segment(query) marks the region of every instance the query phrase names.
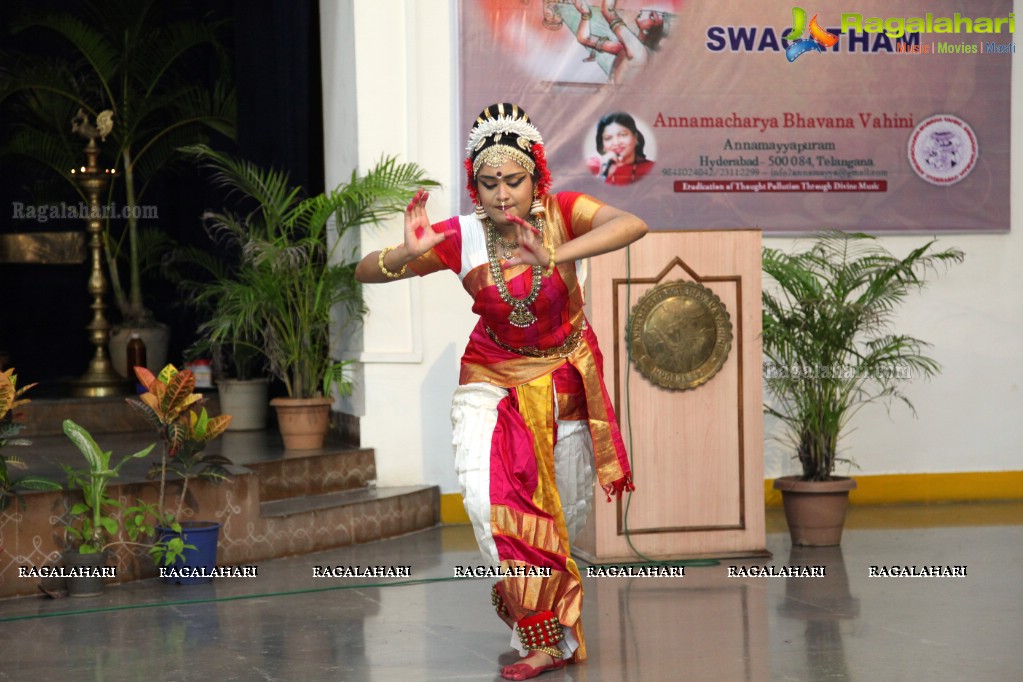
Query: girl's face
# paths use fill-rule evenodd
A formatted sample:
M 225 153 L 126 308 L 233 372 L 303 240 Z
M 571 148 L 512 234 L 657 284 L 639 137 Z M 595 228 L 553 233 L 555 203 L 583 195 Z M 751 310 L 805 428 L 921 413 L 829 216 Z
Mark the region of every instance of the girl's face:
M 630 129 L 617 123 L 611 123 L 605 127 L 602 136 L 603 151 L 616 154 L 619 163 L 632 163 L 635 159 L 635 150 L 637 139 Z
M 528 220 L 530 207 L 532 203 L 534 185 L 532 177 L 528 171 L 516 162 L 509 160 L 497 168 L 483 164 L 477 175 L 477 191 L 480 204 L 494 223 L 499 227 L 510 225 L 504 216 L 505 211 L 517 217 Z

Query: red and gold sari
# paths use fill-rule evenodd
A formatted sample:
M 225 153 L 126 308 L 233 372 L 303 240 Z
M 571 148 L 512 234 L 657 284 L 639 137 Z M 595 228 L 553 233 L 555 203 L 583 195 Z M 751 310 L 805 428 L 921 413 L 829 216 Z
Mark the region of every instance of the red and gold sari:
M 559 264 L 551 277 L 545 278 L 532 310 L 538 319 L 524 329 L 508 323 L 512 307 L 501 299 L 489 268 L 484 225 L 472 215 L 457 217 L 433 226 L 434 231 L 454 231 L 446 240 L 408 266 L 420 276 L 446 268 L 458 273 L 479 317 L 462 358 L 460 381 L 452 406 L 456 464 L 466 506 L 485 560 L 514 575 L 503 577 L 499 587 L 510 616 L 516 620 L 536 612 L 552 610 L 566 630 L 567 655 L 586 658 L 581 623 L 582 589 L 578 567 L 570 554 L 570 534 L 582 524 L 592 487 L 592 469 L 608 499 L 632 488 L 630 466 L 602 374 L 602 359 L 597 341 L 584 316 L 582 295 L 573 262 Z M 547 196 L 545 239 L 556 246 L 588 231 L 601 202 L 576 192 Z M 532 274 L 529 266 L 519 266 L 503 272 L 511 296 L 522 299 L 530 292 Z M 550 569 L 550 576 L 520 575 L 533 567 Z

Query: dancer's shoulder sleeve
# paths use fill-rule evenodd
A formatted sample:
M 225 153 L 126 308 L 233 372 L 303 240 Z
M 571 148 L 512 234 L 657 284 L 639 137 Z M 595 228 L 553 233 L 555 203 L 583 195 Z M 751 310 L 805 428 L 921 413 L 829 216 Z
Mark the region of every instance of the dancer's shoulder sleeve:
M 557 196 L 558 204 L 565 223 L 567 234 L 570 239 L 591 231 L 593 218 L 598 210 L 606 204 L 589 195 L 573 192 L 560 192 Z
M 458 217 L 454 217 L 432 225 L 430 229 L 438 233 L 453 230 L 451 234 L 444 240 L 418 258 L 408 263 L 408 268 L 418 275 L 423 276 L 445 269 L 451 270 L 457 273 L 461 271 L 461 229 Z

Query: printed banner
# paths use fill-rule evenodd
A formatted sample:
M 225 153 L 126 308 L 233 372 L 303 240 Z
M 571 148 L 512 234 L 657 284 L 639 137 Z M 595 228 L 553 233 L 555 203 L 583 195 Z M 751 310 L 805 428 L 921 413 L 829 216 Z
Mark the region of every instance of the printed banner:
M 1010 145 L 1010 71 L 1014 57 L 1012 1 L 909 0 L 897 3 L 867 0 L 822 6 L 776 2 L 728 3 L 699 0 L 462 0 L 460 7 L 462 133 L 486 105 L 502 101 L 520 103 L 544 136 L 555 190 L 583 191 L 642 216 L 655 229 L 724 229 L 757 227 L 772 233 L 796 233 L 831 228 L 879 233 L 996 232 L 1009 231 Z

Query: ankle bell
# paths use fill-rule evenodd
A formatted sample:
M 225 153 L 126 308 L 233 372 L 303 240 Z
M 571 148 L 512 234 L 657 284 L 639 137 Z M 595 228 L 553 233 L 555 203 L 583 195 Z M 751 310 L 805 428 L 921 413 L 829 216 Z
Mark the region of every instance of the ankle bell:
M 553 658 L 560 659 L 564 654 L 557 644 L 564 639 L 563 628 L 552 611 L 545 611 L 521 619 L 517 622 L 516 629 L 523 647 L 529 651 L 540 651 L 549 655 Z

